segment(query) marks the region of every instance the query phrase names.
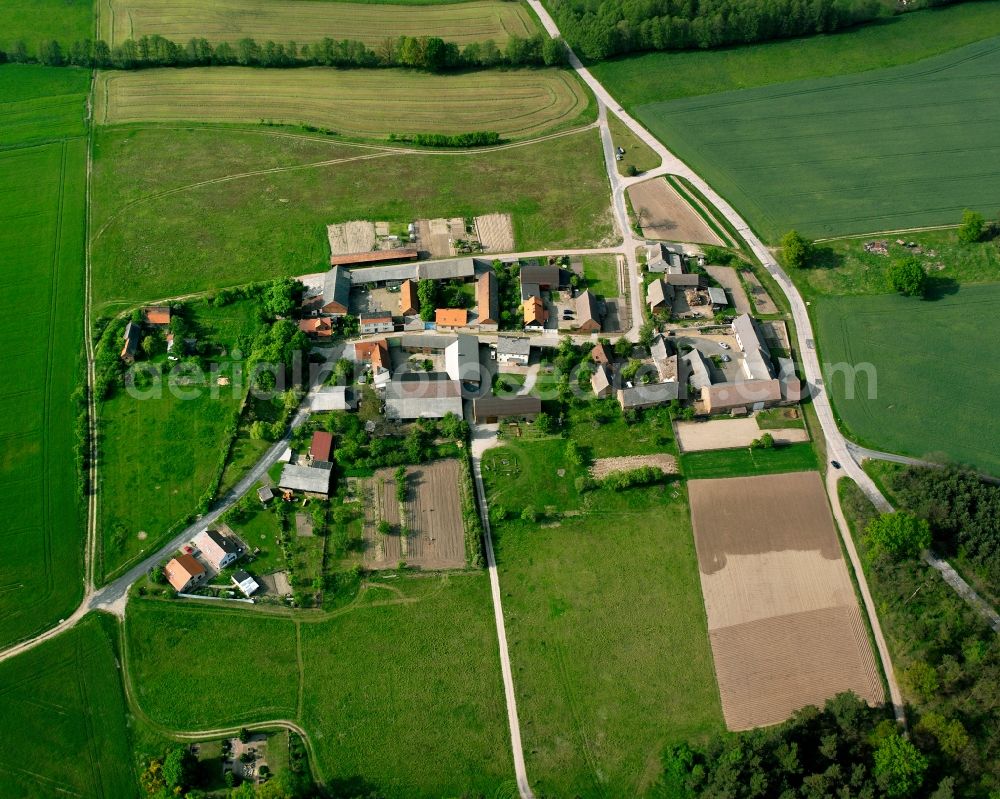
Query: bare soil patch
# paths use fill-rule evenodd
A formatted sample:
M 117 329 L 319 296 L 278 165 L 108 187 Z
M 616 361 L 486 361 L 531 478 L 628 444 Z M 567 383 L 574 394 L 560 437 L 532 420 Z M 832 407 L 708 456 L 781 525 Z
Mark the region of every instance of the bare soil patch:
M 751 272 L 745 272 L 744 278 L 749 288 L 753 303 L 755 305 L 757 313 L 763 315 L 778 314 L 778 309 L 774 302 L 769 295 L 755 274 Z
M 494 213 L 475 217 L 475 227 L 484 252 L 506 253 L 515 251 L 515 243 L 511 214 Z
M 371 251 L 376 248 L 376 232 L 375 225 L 369 221 L 358 220 L 339 224 L 332 224 L 327 226 L 328 237 L 332 255 L 341 255 Z
M 677 439 L 681 452 L 692 452 L 749 446 L 752 441 L 761 437 L 765 432 L 771 434 L 777 445 L 809 441 L 808 431 L 800 428 L 776 429 L 761 430 L 754 417 L 735 419 L 716 419 L 700 422 L 677 422 L 676 427 Z
M 614 457 L 595 459 L 589 470 L 590 476 L 595 479 L 602 479 L 613 473 L 627 471 L 644 467 L 653 467 L 658 468 L 666 474 L 677 474 L 677 463 L 674 457 L 665 453 L 657 453 L 651 455 Z
M 735 310 L 739 313 L 752 313 L 752 308 L 748 297 L 736 269 L 732 267 L 713 265 L 708 265 L 704 268 L 727 292 L 732 299 Z
M 373 477 L 361 482 L 361 498 L 366 507 L 364 530 L 366 567 L 377 569 L 395 568 L 402 559 L 408 566 L 431 570 L 464 568 L 466 560 L 460 490 L 460 468 L 457 460 L 446 460 L 407 468 L 407 499 L 402 508 L 397 500 L 394 469 L 379 470 Z M 378 532 L 379 523 L 384 520 L 392 527 L 391 532 L 384 535 Z M 407 531 L 405 537 L 399 533 L 404 525 Z
M 659 177 L 633 185 L 627 191 L 644 236 L 651 239 L 704 243 L 720 246 L 724 244 L 704 221 L 676 192 L 663 178 Z
M 802 706 L 821 703 L 847 689 L 873 704 L 885 699 L 819 473 L 801 473 L 715 480 L 696 480 L 689 483 L 692 518 L 709 630 L 727 727 L 738 730 L 782 722 Z

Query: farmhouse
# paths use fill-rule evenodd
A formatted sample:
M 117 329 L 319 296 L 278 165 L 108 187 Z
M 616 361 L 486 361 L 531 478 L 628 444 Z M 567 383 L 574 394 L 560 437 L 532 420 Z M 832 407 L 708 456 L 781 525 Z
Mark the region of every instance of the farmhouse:
M 668 286 L 684 288 L 699 288 L 701 281 L 700 275 L 693 273 L 665 273 L 662 279 L 664 283 Z
M 316 412 L 347 411 L 354 411 L 357 406 L 356 401 L 347 386 L 325 386 L 313 393 L 309 406 L 311 411 Z
M 607 366 L 600 364 L 597 368 L 591 378 L 591 385 L 595 395 L 599 398 L 603 398 L 611 396 L 614 391 L 611 374 Z
M 395 381 L 387 386 L 385 396 L 385 413 L 388 418 L 402 420 L 425 418 L 442 418 L 450 413 L 462 418 L 463 408 L 460 384 L 452 380 L 433 380 L 422 379 Z
M 612 359 L 607 347 L 603 343 L 599 343 L 590 351 L 590 359 L 594 364 L 609 365 L 612 363 Z
M 779 376 L 782 386 L 782 393 L 785 401 L 792 402 L 797 402 L 801 400 L 801 390 L 802 384 L 795 372 L 795 368 L 794 361 L 789 358 L 778 358 Z
M 408 279 L 403 281 L 400 287 L 399 312 L 401 316 L 411 316 L 419 314 L 419 300 L 417 290 L 417 284 L 412 280 Z
M 164 568 L 164 574 L 170 584 L 178 593 L 182 593 L 199 584 L 205 579 L 206 570 L 191 554 L 183 554 L 169 561 Z
M 760 410 L 782 401 L 781 382 L 775 378 L 766 380 L 751 380 L 733 383 L 722 383 L 714 385 L 703 386 L 701 390 L 701 399 L 708 414 L 737 409 Z
M 156 327 L 165 327 L 170 325 L 171 319 L 171 308 L 168 306 L 151 306 L 143 309 L 143 318 L 146 324 Z
M 539 332 L 543 331 L 549 315 L 544 303 L 539 296 L 531 296 L 523 301 L 523 308 L 524 326 L 525 330 Z
M 387 332 L 393 332 L 394 326 L 392 316 L 387 313 L 381 312 L 379 313 L 362 314 L 359 316 L 360 326 L 360 331 L 363 335 Z
M 237 559 L 242 551 L 232 530 L 226 524 L 219 524 L 219 530 L 207 529 L 198 534 L 193 540 L 194 545 L 199 549 L 202 556 L 215 571 L 221 570 Z
M 626 387 L 618 390 L 617 397 L 622 410 L 636 410 L 659 406 L 681 398 L 680 384 L 676 381 L 643 385 L 637 385 L 631 388 Z
M 413 248 L 395 248 L 397 249 L 375 250 L 363 252 L 331 255 L 330 262 L 331 266 L 347 266 L 376 263 L 381 263 L 391 261 L 416 260 L 420 254 Z
M 527 264 L 521 268 L 519 277 L 522 288 L 522 296 L 524 296 L 524 287 L 529 286 L 535 286 L 540 290 L 558 290 L 562 284 L 562 270 L 556 265 L 539 265 Z
M 443 308 L 435 310 L 435 324 L 438 329 L 454 329 L 466 327 L 468 324 L 468 311 L 464 309 Z
M 468 383 L 478 386 L 481 381 L 481 371 L 479 357 L 479 343 L 477 337 L 470 335 L 457 335 L 456 340 L 445 348 L 445 369 L 451 380 L 461 382 Z
M 377 340 L 360 342 L 355 342 L 355 357 L 357 361 L 370 363 L 377 374 L 381 370 L 388 370 L 390 367 L 390 361 L 388 349 L 388 343 L 386 339 L 381 339 Z
M 647 260 L 646 265 L 649 272 L 669 274 L 681 274 L 683 270 L 683 260 L 681 254 L 670 249 L 662 243 L 646 244 L 646 252 Z
M 333 437 L 331 433 L 324 431 L 314 431 L 310 445 L 309 456 L 311 462 L 331 462 L 333 447 Z
M 298 324 L 299 329 L 308 335 L 320 338 L 326 338 L 332 336 L 333 332 L 333 326 L 328 317 L 313 317 L 306 319 L 300 320 Z
M 344 268 L 334 266 L 325 274 L 320 309 L 323 313 L 334 316 L 345 316 L 349 311 L 349 304 L 351 285 L 351 276 Z
M 499 324 L 499 297 L 497 280 L 494 271 L 490 270 L 482 274 L 477 283 L 477 320 L 480 330 L 489 331 L 497 331 Z
M 472 257 L 426 261 L 385 266 L 367 267 L 352 269 L 350 275 L 353 285 L 397 283 L 401 284 L 404 280 L 417 281 L 424 279 L 435 280 L 472 279 L 475 275 L 475 262 Z
M 679 362 L 676 354 L 670 354 L 666 340 L 659 334 L 650 347 L 650 353 L 660 381 L 677 381 L 679 373 Z
M 525 337 L 501 336 L 497 338 L 496 355 L 498 363 L 504 365 L 513 364 L 527 366 L 530 360 L 530 339 Z
M 278 485 L 280 489 L 302 493 L 308 496 L 323 498 L 329 497 L 333 471 L 332 463 L 316 462 L 311 466 L 287 463 L 283 468 Z
M 136 323 L 129 321 L 126 326 L 124 331 L 123 340 L 124 344 L 120 354 L 121 359 L 128 364 L 133 363 L 138 350 L 141 334 L 139 327 Z
M 647 303 L 652 314 L 659 313 L 670 312 L 674 298 L 674 288 L 660 279 L 656 279 L 650 283 L 647 289 Z
M 712 379 L 708 364 L 703 355 L 698 349 L 693 349 L 680 358 L 686 367 L 691 385 L 695 390 L 700 392 L 704 387 L 712 385 Z
M 584 333 L 591 333 L 600 332 L 603 315 L 602 306 L 590 290 L 585 290 L 578 295 L 575 305 L 576 309 L 576 317 L 574 328 L 578 331 Z
M 457 336 L 449 335 L 440 335 L 433 333 L 426 333 L 401 336 L 398 340 L 401 348 L 405 353 L 430 355 L 436 352 L 443 352 L 447 346 L 457 340 Z
M 233 573 L 231 580 L 234 586 L 238 588 L 246 597 L 249 597 L 261 587 L 252 576 L 244 571 L 240 570 Z
M 770 352 L 753 318 L 748 314 L 742 314 L 734 319 L 732 323 L 732 329 L 738 344 L 744 355 L 742 366 L 747 380 L 771 380 L 776 376 L 771 361 Z
M 473 415 L 476 423 L 494 423 L 502 419 L 519 419 L 527 421 L 533 421 L 541 411 L 541 399 L 531 396 L 519 396 L 506 398 L 491 396 L 475 399 L 473 403 Z

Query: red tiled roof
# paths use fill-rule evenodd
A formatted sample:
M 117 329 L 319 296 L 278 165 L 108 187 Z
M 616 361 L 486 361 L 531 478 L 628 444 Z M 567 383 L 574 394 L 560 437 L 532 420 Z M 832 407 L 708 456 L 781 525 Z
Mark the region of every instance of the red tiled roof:
M 310 455 L 314 460 L 323 461 L 330 461 L 333 448 L 333 435 L 324 431 L 316 431 L 313 435 L 310 450 Z
M 372 251 L 331 256 L 330 261 L 331 266 L 342 265 L 352 265 L 370 263 L 376 263 L 395 260 L 416 260 L 418 256 L 418 250 L 410 248 L 400 248 L 396 249 Z
M 435 314 L 435 319 L 436 325 L 444 327 L 459 327 L 467 325 L 468 319 L 468 313 L 466 309 L 454 309 L 447 308 L 443 309 L 436 309 Z

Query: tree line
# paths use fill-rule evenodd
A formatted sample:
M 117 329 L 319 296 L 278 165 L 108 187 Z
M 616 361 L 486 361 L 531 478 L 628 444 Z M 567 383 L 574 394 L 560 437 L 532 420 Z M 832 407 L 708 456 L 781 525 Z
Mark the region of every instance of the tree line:
M 477 68 L 539 66 L 557 66 L 566 63 L 566 49 L 561 40 L 549 38 L 540 33 L 529 37 L 511 36 L 501 49 L 492 39 L 463 46 L 433 36 L 388 38 L 374 49 L 357 40 L 325 38 L 312 44 L 283 43 L 269 40 L 261 44 L 252 38 L 242 38 L 234 44 L 223 42 L 214 45 L 203 38 L 192 38 L 184 45 L 158 35 L 130 38 L 113 47 L 103 40 L 80 40 L 67 44 L 54 40 L 43 40 L 33 52 L 24 40 L 15 41 L 7 51 L 0 50 L 0 63 L 38 63 L 49 66 L 74 66 L 131 70 L 156 67 L 221 66 L 246 66 L 270 68 L 288 68 L 314 66 L 353 68 L 403 67 L 438 72 Z
M 885 5 L 877 0 L 551 0 L 548 4 L 567 40 L 584 58 L 598 60 L 635 51 L 703 49 L 821 33 L 828 33 L 871 21 L 887 13 Z M 907 10 L 932 5 L 943 5 L 950 0 L 916 0 L 908 4 Z

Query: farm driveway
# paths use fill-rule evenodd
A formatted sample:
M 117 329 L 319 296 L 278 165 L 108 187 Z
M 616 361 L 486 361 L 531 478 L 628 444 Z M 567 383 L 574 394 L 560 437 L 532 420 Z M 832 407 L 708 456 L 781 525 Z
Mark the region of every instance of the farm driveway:
M 797 428 L 761 430 L 753 417 L 734 419 L 716 419 L 700 422 L 677 422 L 677 440 L 681 452 L 691 452 L 732 448 L 748 446 L 756 439 L 766 432 L 771 434 L 776 444 L 787 444 L 808 441 L 809 437 L 807 430 Z

